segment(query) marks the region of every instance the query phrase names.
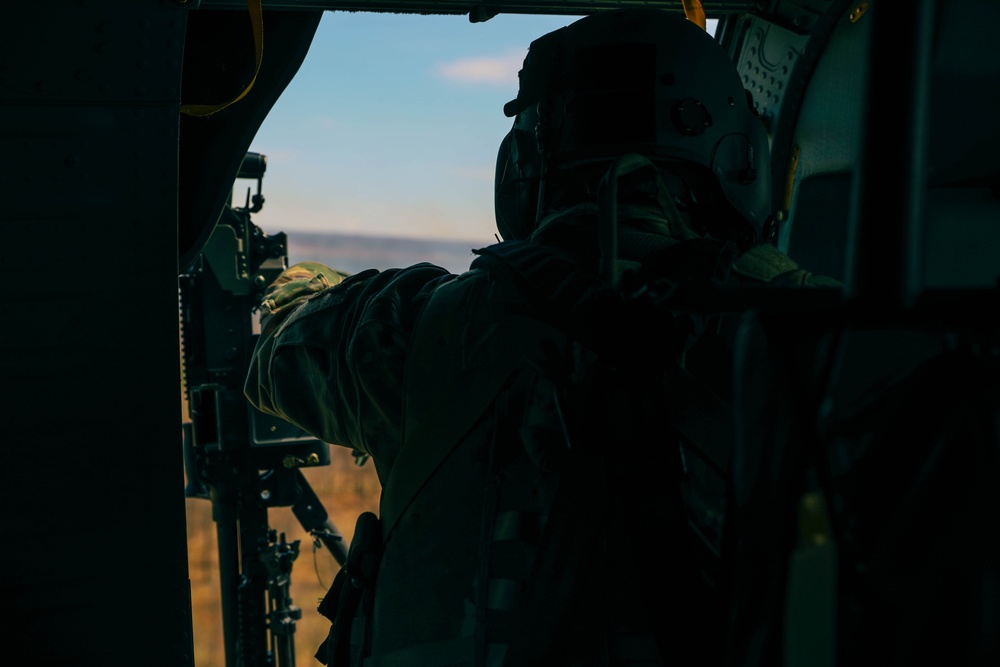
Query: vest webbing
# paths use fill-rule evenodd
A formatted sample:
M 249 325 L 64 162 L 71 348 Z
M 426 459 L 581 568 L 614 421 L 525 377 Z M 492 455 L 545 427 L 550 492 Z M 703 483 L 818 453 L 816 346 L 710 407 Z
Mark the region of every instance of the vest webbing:
M 524 363 L 520 355 L 528 336 L 537 336 L 537 322 L 544 322 L 589 345 L 594 344 L 586 325 L 592 321 L 589 309 L 606 289 L 598 278 L 581 272 L 572 258 L 552 248 L 524 241 L 509 241 L 476 251 L 480 255 L 471 266 L 510 277 L 524 299 L 516 313 L 499 321 L 485 320 L 479 324 L 496 327 L 491 362 L 469 365 L 462 346 L 472 300 L 491 298 L 490 282 L 475 274 L 458 277 L 437 288 L 422 310 L 412 336 L 405 373 L 403 444 L 383 491 L 381 510 L 385 541 L 420 489 L 492 402 L 503 386 Z M 668 367 L 664 387 L 667 398 L 664 420 L 685 442 L 694 446 L 718 472 L 727 469 L 733 429 L 731 407 L 681 367 Z M 491 309 L 483 308 L 479 314 L 486 315 Z M 468 279 L 478 281 L 470 289 Z M 510 343 L 520 339 L 520 346 Z

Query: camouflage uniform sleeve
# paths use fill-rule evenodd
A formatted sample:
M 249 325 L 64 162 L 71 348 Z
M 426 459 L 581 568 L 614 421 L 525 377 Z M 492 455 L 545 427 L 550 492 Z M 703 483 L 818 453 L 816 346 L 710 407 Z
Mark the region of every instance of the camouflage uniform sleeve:
M 414 320 L 427 295 L 440 280 L 451 275 L 443 268 L 424 263 L 403 269 L 369 270 L 350 276 L 316 265 L 290 267 L 268 290 L 265 297 L 265 319 L 251 362 L 244 389 L 249 402 L 264 412 L 288 420 L 320 440 L 370 453 L 380 475 L 398 451 L 401 428 L 403 373 L 406 352 Z

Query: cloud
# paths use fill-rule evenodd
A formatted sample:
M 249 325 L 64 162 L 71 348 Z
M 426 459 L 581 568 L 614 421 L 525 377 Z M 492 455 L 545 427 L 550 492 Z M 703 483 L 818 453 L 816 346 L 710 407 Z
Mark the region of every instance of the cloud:
M 436 69 L 437 75 L 445 79 L 464 83 L 481 84 L 516 88 L 518 82 L 517 73 L 522 66 L 526 49 L 516 49 L 499 56 L 470 57 L 439 64 Z
M 330 130 L 339 129 L 340 123 L 338 120 L 330 116 L 322 116 L 316 116 L 315 121 L 322 130 Z

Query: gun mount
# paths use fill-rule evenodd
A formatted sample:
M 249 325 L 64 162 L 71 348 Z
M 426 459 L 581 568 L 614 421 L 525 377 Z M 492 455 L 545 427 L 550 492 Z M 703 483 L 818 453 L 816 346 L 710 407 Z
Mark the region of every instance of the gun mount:
M 248 189 L 245 207 L 226 206 L 203 248 L 178 276 L 184 389 L 189 419 L 181 425 L 187 478 L 186 496 L 211 500 L 217 532 L 227 667 L 263 665 L 294 666 L 293 638 L 294 624 L 301 614 L 288 594 L 292 564 L 298 554 L 298 541 L 288 542 L 268 525 L 268 509 L 290 506 L 303 528 L 326 546 L 341 566 L 347 559 L 345 543 L 300 469 L 330 464 L 329 446 L 285 421 L 255 410 L 243 395 L 243 384 L 259 330 L 259 310 L 265 288 L 288 266 L 286 234 L 268 235 L 249 218 L 264 205 L 261 187 L 267 157 L 248 152 L 237 178 L 257 179 L 257 193 L 251 197 Z

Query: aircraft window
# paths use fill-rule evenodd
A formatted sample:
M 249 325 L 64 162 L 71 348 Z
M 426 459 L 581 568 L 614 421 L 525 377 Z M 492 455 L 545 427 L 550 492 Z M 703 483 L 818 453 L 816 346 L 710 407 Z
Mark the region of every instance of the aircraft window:
M 304 62 L 260 128 L 250 149 L 269 158 L 264 187 L 267 203 L 254 220 L 266 231 L 323 232 L 468 241 L 477 246 L 494 241 L 493 182 L 497 148 L 512 123 L 502 112 L 502 106 L 516 95 L 518 73 L 530 40 L 573 21 L 577 17 L 501 15 L 482 23 L 470 23 L 466 16 L 429 16 L 401 14 L 326 12 Z

